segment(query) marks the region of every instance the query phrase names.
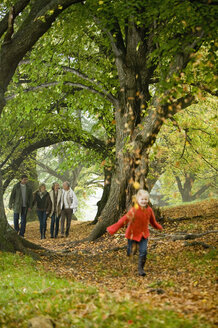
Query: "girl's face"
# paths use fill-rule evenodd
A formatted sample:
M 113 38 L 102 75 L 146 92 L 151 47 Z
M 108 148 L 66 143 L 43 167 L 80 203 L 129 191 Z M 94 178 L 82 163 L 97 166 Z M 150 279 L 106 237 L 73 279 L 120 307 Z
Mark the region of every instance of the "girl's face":
M 147 206 L 149 201 L 149 197 L 145 195 L 142 195 L 137 198 L 137 199 L 139 206 L 144 207 L 146 207 Z

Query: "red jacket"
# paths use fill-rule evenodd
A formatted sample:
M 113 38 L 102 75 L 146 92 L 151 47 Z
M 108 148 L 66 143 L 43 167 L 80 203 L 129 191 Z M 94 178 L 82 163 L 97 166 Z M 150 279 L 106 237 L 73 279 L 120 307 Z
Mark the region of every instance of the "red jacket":
M 107 228 L 107 231 L 112 235 L 116 232 L 122 227 L 126 224 L 128 224 L 128 226 L 126 230 L 125 237 L 129 239 L 134 240 L 139 242 L 142 238 L 142 237 L 147 238 L 149 235 L 149 228 L 148 230 L 149 223 L 156 229 L 162 230 L 163 229 L 161 225 L 157 223 L 152 208 L 148 206 L 147 208 L 141 208 L 139 205 L 138 208 L 132 207 L 127 214 L 122 217 L 118 222 L 112 225 Z

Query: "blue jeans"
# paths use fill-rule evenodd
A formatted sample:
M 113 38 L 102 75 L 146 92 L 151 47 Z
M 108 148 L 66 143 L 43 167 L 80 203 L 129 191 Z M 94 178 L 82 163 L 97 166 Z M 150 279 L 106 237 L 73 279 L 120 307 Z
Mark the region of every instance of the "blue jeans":
M 51 218 L 51 222 L 50 229 L 51 237 L 53 237 L 54 235 L 54 228 L 55 226 L 55 237 L 57 237 L 59 230 L 59 224 L 60 216 L 58 216 L 55 214 L 53 214 Z
M 21 214 L 21 226 L 19 229 L 19 213 L 14 213 L 14 229 L 18 232 L 20 231 L 19 235 L 24 237 L 26 227 L 26 223 L 27 209 L 26 207 L 22 207 Z
M 46 230 L 47 216 L 46 211 L 38 210 L 37 209 L 37 213 L 40 224 L 40 230 L 41 236 L 44 235 L 45 235 Z
M 131 255 L 132 247 L 133 243 L 139 244 L 139 255 L 140 257 L 144 257 L 147 256 L 147 250 L 148 238 L 141 237 L 143 238 L 140 241 L 140 242 L 135 241 L 130 239 L 128 239 L 127 250 L 127 255 L 129 256 Z

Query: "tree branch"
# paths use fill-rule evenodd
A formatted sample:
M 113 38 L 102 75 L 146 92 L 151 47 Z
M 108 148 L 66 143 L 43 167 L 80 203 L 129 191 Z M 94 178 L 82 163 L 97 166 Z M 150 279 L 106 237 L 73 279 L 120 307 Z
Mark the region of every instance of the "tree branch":
M 21 1 L 17 1 L 14 6 L 14 19 L 23 11 L 28 4 L 29 4 L 30 0 L 19 0 Z M 1 38 L 3 34 L 7 31 L 8 27 L 8 25 L 9 13 L 7 13 L 0 22 L 0 38 Z
M 66 181 L 67 179 L 64 175 L 58 174 L 57 171 L 54 170 L 50 167 L 43 163 L 39 161 L 34 159 L 37 165 L 41 167 L 44 171 L 45 172 L 46 172 L 60 180 L 63 181 L 63 180 Z
M 101 90 L 101 94 L 100 95 L 104 94 L 109 100 L 111 102 L 114 104 L 118 103 L 117 102 L 117 99 L 108 91 L 103 88 L 102 83 L 99 82 L 92 78 L 90 78 L 85 74 L 75 69 L 69 67 L 63 66 L 62 65 L 63 70 L 67 72 L 69 72 L 91 83 L 97 85 L 95 86 L 99 86 Z M 97 91 L 97 90 L 93 88 L 93 90 Z
M 212 168 L 217 172 L 218 171 L 216 167 L 215 167 L 206 159 L 205 158 L 205 157 L 196 150 L 193 146 L 190 138 L 189 137 L 188 135 L 187 137 L 187 141 L 190 145 L 194 151 L 196 153 L 201 156 L 202 159 Z
M 147 145 L 152 145 L 155 141 L 158 133 L 161 127 L 166 119 L 171 117 L 180 111 L 188 107 L 195 101 L 195 97 L 190 93 L 185 96 L 180 98 L 173 102 L 162 104 L 164 105 L 155 104 L 156 109 L 155 110 L 151 108 L 148 112 L 147 115 L 135 131 L 135 141 L 141 142 L 142 149 L 146 149 Z M 143 126 L 145 127 L 142 130 L 141 127 Z
M 101 97 L 105 98 L 114 105 L 118 104 L 117 103 L 117 99 L 111 95 L 111 94 L 104 90 L 103 91 L 99 91 L 93 88 L 94 87 L 87 86 L 83 84 L 79 83 L 74 83 L 69 81 L 65 81 L 63 84 L 63 85 L 72 86 L 74 89 L 74 91 L 78 91 L 82 89 L 87 90 L 94 94 L 100 95 Z M 53 82 L 44 83 L 34 87 L 30 87 L 26 89 L 23 90 L 24 93 L 36 91 L 41 89 L 50 87 L 58 85 L 60 85 L 60 82 L 55 81 Z M 7 101 L 15 98 L 18 94 L 14 94 L 12 95 L 8 96 L 4 99 Z
M 21 141 L 21 139 L 19 139 L 16 144 L 15 144 L 10 152 L 7 156 L 5 160 L 0 164 L 0 169 L 4 168 L 3 167 L 7 162 L 10 158 L 16 149 L 19 145 Z
M 94 18 L 96 22 L 99 26 L 101 30 L 107 34 L 111 43 L 112 49 L 114 53 L 115 57 L 125 56 L 126 50 L 119 23 L 116 17 L 114 16 L 113 15 L 114 25 L 113 23 L 113 28 L 109 29 L 103 26 L 105 25 L 98 19 L 100 18 L 94 17 Z M 115 38 L 114 36 L 115 34 Z
M 5 35 L 3 44 L 10 42 L 11 42 L 11 39 L 14 32 L 14 18 L 15 20 L 14 13 L 14 7 L 11 7 L 9 11 L 8 20 L 8 24 L 7 33 Z
M 210 183 L 208 184 L 207 184 L 203 186 L 192 196 L 193 200 L 194 200 L 207 190 L 211 185 L 211 183 Z
M 24 159 L 25 159 L 34 151 L 40 148 L 51 146 L 51 145 L 66 141 L 72 141 L 80 144 L 84 147 L 89 149 L 91 148 L 100 153 L 105 157 L 107 153 L 107 147 L 104 142 L 100 140 L 93 136 L 88 135 L 84 130 L 83 136 L 82 134 L 78 135 L 70 129 L 71 130 L 64 130 L 59 134 L 52 132 L 48 132 L 46 136 L 44 134 L 41 139 L 37 140 L 31 144 L 27 145 L 24 149 L 22 149 L 19 155 L 16 155 L 16 158 L 12 159 L 11 164 L 2 171 L 2 175 L 5 176 L 5 179 L 3 187 L 5 192 L 7 187 L 15 176 L 17 171 Z
M 36 0 L 32 3 L 29 14 L 26 17 L 17 31 L 13 36 L 11 42 L 3 44 L 0 50 L 0 115 L 5 105 L 4 95 L 10 82 L 13 75 L 19 63 L 25 55 L 33 46 L 44 33 L 46 33 L 59 14 L 65 10 L 65 9 L 74 4 L 83 2 L 83 0 Z
M 183 189 L 182 184 L 180 178 L 176 175 L 174 173 L 175 177 L 179 191 L 180 191 L 181 195 L 183 195 L 184 191 L 184 187 Z
M 212 96 L 216 96 L 217 98 L 218 94 L 218 90 L 214 91 L 209 88 L 205 85 L 199 82 L 200 83 L 192 83 L 189 85 L 197 87 L 202 90 L 212 95 Z

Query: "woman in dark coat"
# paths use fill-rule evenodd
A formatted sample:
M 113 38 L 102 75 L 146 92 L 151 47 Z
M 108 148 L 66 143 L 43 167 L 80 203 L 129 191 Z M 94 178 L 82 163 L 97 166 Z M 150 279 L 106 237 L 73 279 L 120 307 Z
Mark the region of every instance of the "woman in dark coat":
M 39 187 L 39 190 L 36 191 L 33 196 L 33 207 L 36 203 L 36 209 L 40 224 L 40 229 L 41 239 L 45 239 L 46 227 L 46 223 L 47 217 L 49 213 L 49 210 L 51 206 L 51 201 L 49 193 L 47 192 L 45 184 L 41 184 Z

